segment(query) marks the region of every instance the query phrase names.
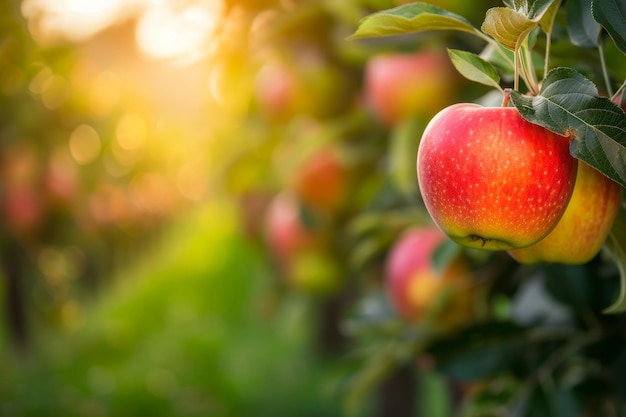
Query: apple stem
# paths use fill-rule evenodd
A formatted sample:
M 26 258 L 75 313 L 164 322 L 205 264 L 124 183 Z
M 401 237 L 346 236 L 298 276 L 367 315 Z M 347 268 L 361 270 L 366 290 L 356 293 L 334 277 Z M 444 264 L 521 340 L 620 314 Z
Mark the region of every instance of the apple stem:
M 509 88 L 505 88 L 503 91 L 503 97 L 501 106 L 504 107 L 508 107 L 508 105 L 510 101 L 510 97 L 511 89 Z

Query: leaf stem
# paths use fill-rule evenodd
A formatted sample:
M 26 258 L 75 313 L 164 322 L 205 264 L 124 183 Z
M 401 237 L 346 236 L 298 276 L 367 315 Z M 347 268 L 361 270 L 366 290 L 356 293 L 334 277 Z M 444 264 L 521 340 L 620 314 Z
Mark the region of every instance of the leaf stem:
M 505 60 L 507 63 L 514 67 L 515 67 L 515 63 L 511 61 L 509 57 L 503 49 L 501 45 L 496 41 L 479 30 L 474 30 L 475 35 L 494 47 L 498 52 Z
M 600 60 L 602 72 L 607 91 L 607 95 L 612 98 L 613 94 L 607 67 L 604 53 L 602 41 L 602 37 L 600 35 L 598 38 L 598 49 Z

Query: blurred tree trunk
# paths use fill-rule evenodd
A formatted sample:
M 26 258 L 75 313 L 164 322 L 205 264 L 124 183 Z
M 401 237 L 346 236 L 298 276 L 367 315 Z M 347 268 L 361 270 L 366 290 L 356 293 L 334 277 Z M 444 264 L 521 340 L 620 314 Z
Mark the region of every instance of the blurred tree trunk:
M 417 395 L 418 395 L 417 382 L 417 377 L 415 367 L 410 364 L 406 364 L 395 370 L 379 388 L 376 409 L 374 413 L 374 417 L 405 416 L 409 417 L 416 415 Z
M 27 347 L 29 337 L 23 288 L 23 284 L 21 278 L 23 272 L 21 267 L 25 256 L 22 248 L 14 243 L 8 242 L 4 248 L 1 261 L 2 263 L 2 277 L 5 281 L 4 285 L 5 303 L 4 302 L 6 326 L 9 338 L 18 351 L 25 351 Z

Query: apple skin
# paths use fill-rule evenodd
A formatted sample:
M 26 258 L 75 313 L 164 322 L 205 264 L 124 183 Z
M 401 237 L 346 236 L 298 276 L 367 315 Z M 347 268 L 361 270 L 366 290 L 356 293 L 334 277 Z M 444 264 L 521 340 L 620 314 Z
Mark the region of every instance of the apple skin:
M 366 104 L 380 122 L 391 127 L 407 117 L 420 116 L 427 119 L 446 106 L 456 101 L 457 92 L 458 76 L 447 55 L 429 50 L 411 54 L 392 53 L 375 56 L 366 64 L 365 73 L 365 84 L 364 95 Z
M 558 263 L 574 265 L 587 263 L 600 251 L 610 231 L 619 208 L 622 187 L 598 171 L 582 161 L 579 160 L 577 178 L 573 193 L 566 210 L 555 228 L 543 239 L 531 246 L 508 252 L 514 259 L 523 264 L 552 263 Z
M 511 107 L 483 107 L 477 104 L 461 103 L 446 107 L 430 121 L 424 132 L 418 149 L 417 162 L 417 176 L 425 206 L 436 224 L 454 241 L 463 246 L 488 250 L 512 250 L 532 245 L 547 235 L 556 225 L 566 208 L 573 191 L 577 169 L 576 159 L 570 156 L 568 149 L 570 140 L 524 120 L 516 109 Z
M 462 258 L 458 257 L 441 270 L 436 270 L 432 261 L 434 252 L 447 238 L 437 227 L 414 227 L 407 230 L 398 238 L 390 250 L 385 266 L 385 281 L 391 302 L 401 318 L 410 321 L 419 321 L 437 301 L 438 297 L 442 296 L 446 290 L 452 290 L 452 299 L 437 319 L 438 323 L 449 327 L 468 321 L 472 314 L 473 309 L 471 281 L 469 268 Z
M 318 150 L 307 158 L 299 168 L 294 175 L 291 186 L 294 192 L 299 199 L 313 208 L 326 212 L 331 212 L 337 209 L 341 204 L 347 193 L 348 185 L 347 180 L 348 174 L 347 170 L 336 151 L 331 148 L 323 148 Z

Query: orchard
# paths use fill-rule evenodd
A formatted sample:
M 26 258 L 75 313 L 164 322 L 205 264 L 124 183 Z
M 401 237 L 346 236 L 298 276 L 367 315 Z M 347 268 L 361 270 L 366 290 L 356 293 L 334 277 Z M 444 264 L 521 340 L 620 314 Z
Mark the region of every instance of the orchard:
M 90 8 L 72 0 L 58 9 L 42 0 L 14 0 L 1 7 L 0 130 L 0 308 L 0 361 L 0 416 L 72 415 L 251 416 L 255 415 L 484 417 L 489 416 L 626 417 L 626 1 L 617 0 L 434 0 L 425 3 L 396 0 L 249 0 L 137 2 Z

